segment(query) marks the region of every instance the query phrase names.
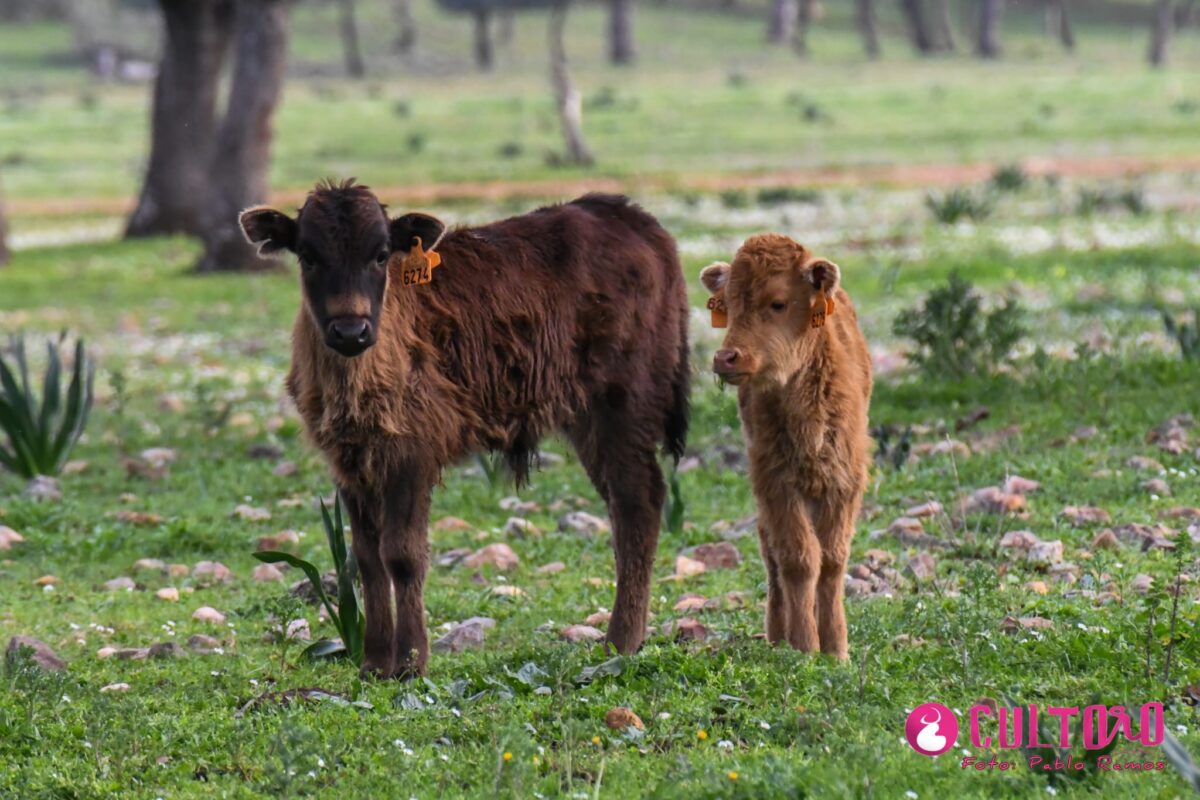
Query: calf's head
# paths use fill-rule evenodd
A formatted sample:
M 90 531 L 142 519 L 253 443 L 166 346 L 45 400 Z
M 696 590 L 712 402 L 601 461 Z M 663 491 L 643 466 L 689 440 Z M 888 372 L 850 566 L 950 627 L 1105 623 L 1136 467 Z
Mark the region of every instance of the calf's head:
M 701 282 L 717 298 L 724 301 L 728 322 L 728 332 L 721 347 L 714 356 L 713 370 L 724 381 L 738 385 L 751 381 L 783 383 L 802 366 L 807 337 L 824 335 L 820 329 L 829 313 L 833 313 L 833 301 L 840 279 L 840 270 L 836 264 L 816 256 L 794 240 L 778 234 L 766 234 L 749 238 L 738 251 L 732 263 L 717 262 L 707 267 L 701 273 Z
M 341 183 L 321 183 L 311 192 L 295 218 L 269 207 L 253 207 L 242 212 L 238 219 L 244 235 L 264 256 L 288 250 L 299 258 L 304 303 L 327 346 L 347 357 L 357 356 L 376 343 L 389 276 L 389 262 L 394 254 L 406 255 L 420 240 L 425 248 L 432 248 L 446 226 L 431 215 L 412 213 L 389 220 L 385 208 L 367 186 L 356 185 L 352 179 Z

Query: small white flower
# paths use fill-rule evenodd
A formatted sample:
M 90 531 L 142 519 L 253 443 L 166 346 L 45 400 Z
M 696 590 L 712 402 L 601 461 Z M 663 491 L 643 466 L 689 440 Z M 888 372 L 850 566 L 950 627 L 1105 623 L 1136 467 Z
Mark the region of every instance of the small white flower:
M 1176 727 L 1178 732 L 1183 735 L 1187 734 L 1189 730 L 1187 726 L 1179 723 Z
M 717 748 L 728 751 L 732 750 L 734 746 L 731 741 L 722 739 L 717 742 Z
M 68 703 L 72 702 L 71 698 L 67 695 L 63 694 L 61 698 L 62 702 Z M 1184 726 L 1178 726 L 1182 728 Z
M 905 796 L 911 800 L 916 800 L 919 796 L 915 791 L 909 790 L 905 792 Z
M 326 766 L 324 759 L 319 757 L 317 761 L 318 766 L 322 768 Z
M 671 715 L 669 712 L 664 711 L 658 713 L 658 719 L 662 720 L 666 720 L 670 719 Z
M 1049 794 L 1053 796 L 1057 796 L 1057 789 L 1053 786 L 1047 786 L 1046 789 Z
M 771 730 L 771 725 L 764 720 L 759 723 L 760 727 L 764 730 Z

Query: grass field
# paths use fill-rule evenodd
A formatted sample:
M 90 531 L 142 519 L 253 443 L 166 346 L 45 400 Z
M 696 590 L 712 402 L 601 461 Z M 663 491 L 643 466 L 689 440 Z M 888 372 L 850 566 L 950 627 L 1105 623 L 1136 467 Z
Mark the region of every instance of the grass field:
M 653 591 L 654 632 L 639 655 L 615 659 L 596 645 L 564 641 L 559 632 L 611 607 L 614 571 L 609 537 L 558 530 L 564 508 L 606 513 L 566 444 L 547 440 L 547 463 L 519 495 L 470 461 L 447 471 L 432 518 L 463 518 L 466 528 L 431 530 L 434 559 L 504 541 L 521 557 L 513 571 L 435 565 L 425 594 L 432 637 L 474 615 L 494 618 L 482 649 L 432 655 L 426 680 L 363 684 L 348 662 L 313 663 L 272 633 L 280 624 L 304 618 L 316 639 L 333 631 L 288 585 L 251 579 L 259 537 L 296 530 L 298 552 L 325 568 L 330 561 L 314 499 L 332 491 L 328 474 L 283 395 L 290 325 L 300 299 L 293 267 L 256 275 L 194 276 L 197 245 L 188 239 L 46 244 L 112 234 L 120 205 L 136 190 L 145 146 L 146 87 L 94 85 L 62 58 L 70 33 L 52 26 L 0 27 L 0 168 L 19 249 L 0 273 L 0 332 L 82 334 L 99 362 L 96 408 L 59 504 L 29 501 L 18 478 L 0 472 L 0 521 L 27 539 L 0 555 L 0 644 L 21 633 L 46 641 L 69 665 L 63 673 L 7 668 L 0 691 L 0 798 L 415 797 L 899 798 L 1029 796 L 1184 797 L 1192 791 L 1177 772 L 977 772 L 959 768 L 961 756 L 1023 758 L 963 743 L 937 759 L 916 755 L 903 740 L 908 710 L 933 699 L 961 711 L 986 697 L 1008 705 L 1165 704 L 1167 728 L 1200 761 L 1200 719 L 1187 694 L 1200 692 L 1199 571 L 1194 555 L 1138 544 L 1148 535 L 1200 539 L 1200 522 L 1174 512 L 1200 506 L 1200 427 L 1185 428 L 1188 446 L 1170 453 L 1146 438 L 1156 426 L 1199 408 L 1200 362 L 1183 360 L 1159 319 L 1162 310 L 1187 318 L 1200 301 L 1196 176 L 1186 171 L 1076 179 L 1055 177 L 1054 157 L 1195 158 L 1197 38 L 1179 37 L 1170 69 L 1151 73 L 1141 65 L 1146 31 L 1081 18 L 1079 54 L 1059 55 L 1031 11 L 1011 10 L 1005 62 L 912 59 L 889 15 L 886 61 L 864 64 L 837 3 L 809 61 L 761 48 L 762 13 L 639 8 L 642 65 L 631 73 L 602 65 L 601 10 L 587 5 L 572 14 L 572 47 L 599 163 L 590 173 L 549 168 L 545 154 L 560 147 L 544 80 L 541 19 L 521 17 L 497 76 L 475 76 L 466 61 L 467 22 L 420 9 L 426 36 L 411 60 L 387 55 L 386 9 L 363 2 L 372 77 L 358 85 L 337 77 L 331 6 L 306 4 L 297 11 L 292 81 L 278 123 L 274 186 L 301 190 L 323 174 L 354 175 L 379 186 L 612 175 L 631 178 L 767 173 L 798 167 L 1045 159 L 1049 175 L 1012 192 L 964 186 L 990 202 L 986 218 L 939 225 L 921 187 L 767 187 L 708 193 L 668 187 L 637 194 L 679 240 L 693 303 L 693 415 L 686 467 L 679 472 L 684 524 L 661 535 Z M 788 232 L 839 263 L 876 361 L 872 425 L 914 429 L 913 454 L 902 466 L 877 462 L 850 560 L 862 582 L 848 598 L 851 656 L 845 665 L 768 646 L 761 638 L 765 581 L 751 515 L 734 394 L 713 382 L 706 367 L 720 338 L 708 325 L 697 272 L 760 230 Z M 1028 311 L 1029 336 L 997 373 L 947 381 L 908 370 L 892 321 L 955 271 L 974 281 L 990 305 L 1012 295 Z M 1016 475 L 1040 483 L 1021 512 L 959 511 L 960 500 Z M 692 546 L 729 539 L 741 564 L 675 580 L 675 558 Z M 479 201 L 464 195 L 434 209 L 452 222 L 482 221 L 530 207 L 532 200 Z M 1064 568 L 1033 564 L 1000 540 L 1017 529 L 1063 545 Z M 319 687 L 335 699 L 239 710 L 265 692 Z M 165 659 L 100 657 L 103 648 L 144 648 L 176 642 L 183 654 Z M 932 544 L 893 522 L 929 500 L 945 507 L 921 523 Z M 641 735 L 606 728 L 605 711 L 627 705 L 646 723 Z M 149 447 L 174 451 L 168 470 L 147 478 L 136 462 Z M 677 641 L 663 626 L 694 616 L 708 629 L 704 641 Z M 1173 646 L 1164 588 L 1184 572 Z M 226 564 L 232 579 L 214 584 L 191 571 L 202 560 Z M 1068 507 L 1102 507 L 1110 522 L 1073 522 Z M 198 633 L 220 639 L 217 652 L 195 653 L 187 640 Z M 177 574 L 133 568 L 140 558 L 188 567 Z M 1163 760 L 1122 743 L 1116 761 Z M 506 533 L 509 517 L 527 518 L 537 533 Z M 223 613 L 221 625 L 192 619 L 202 605 Z M 265 511 L 257 522 L 234 512 L 241 505 Z M 982 405 L 989 416 L 957 430 Z M 134 589 L 105 587 L 124 576 Z

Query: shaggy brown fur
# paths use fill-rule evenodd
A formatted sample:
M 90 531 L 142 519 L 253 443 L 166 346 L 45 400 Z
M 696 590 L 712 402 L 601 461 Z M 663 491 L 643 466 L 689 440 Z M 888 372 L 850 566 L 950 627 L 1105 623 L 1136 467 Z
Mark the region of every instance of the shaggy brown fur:
M 314 189 L 295 220 L 273 209 L 249 209 L 240 220 L 248 238 L 267 252 L 288 249 L 300 256 L 304 302 L 296 321 L 289 387 L 314 442 L 325 454 L 348 507 L 353 531 L 353 547 L 362 574 L 367 621 L 365 671 L 407 677 L 423 672 L 428 651 L 422 592 L 428 561 L 427 527 L 431 493 L 445 466 L 478 451 L 502 451 L 520 482 L 525 478 L 543 435 L 564 431 L 612 515 L 618 587 L 607 639 L 623 654 L 638 649 L 644 636 L 664 486 L 656 455 L 659 443 L 677 460 L 686 436 L 688 383 L 685 288 L 673 240 L 653 218 L 623 197 L 595 195 L 480 227 L 449 230 L 428 215 L 408 214 L 391 221 L 368 188 L 347 183 Z M 428 283 L 406 286 L 418 239 L 444 259 Z
M 727 307 L 729 329 L 721 349 L 715 354 L 713 370 L 725 381 L 738 385 L 739 408 L 749 455 L 751 480 L 759 509 L 760 544 L 768 575 L 767 637 L 772 642 L 784 640 L 799 650 L 825 652 L 844 659 L 848 652 L 843 603 L 844 576 L 855 522 L 868 478 L 867 415 L 872 382 L 869 355 L 849 297 L 839 288 L 840 270 L 834 263 L 816 257 L 789 237 L 769 233 L 747 239 L 731 264 L 716 263 L 703 270 L 701 280 Z

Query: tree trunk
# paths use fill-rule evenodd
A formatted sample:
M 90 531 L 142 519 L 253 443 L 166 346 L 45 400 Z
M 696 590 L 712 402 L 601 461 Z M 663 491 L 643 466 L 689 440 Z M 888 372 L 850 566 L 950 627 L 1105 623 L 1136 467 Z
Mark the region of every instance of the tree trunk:
M 127 238 L 170 233 L 200 233 L 200 211 L 208 182 L 212 145 L 217 123 L 216 108 L 221 68 L 228 42 L 231 7 L 225 0 L 160 0 L 166 34 L 152 102 L 150 155 L 139 201 L 126 226 Z
M 901 0 L 901 7 L 908 24 L 910 35 L 915 48 L 922 54 L 929 54 L 934 52 L 936 48 L 929 26 L 921 0 Z
M 366 69 L 361 49 L 355 11 L 355 0 L 339 0 L 339 27 L 347 73 L 351 76 L 356 78 L 365 76 Z
M 1188 27 L 1192 25 L 1195 11 L 1195 0 L 1184 0 L 1186 1 L 1175 10 L 1175 27 L 1177 31 Z
M 798 0 L 796 24 L 793 36 L 793 47 L 797 54 L 801 56 L 807 55 L 807 36 L 816 15 L 817 0 Z
M 982 58 L 997 58 L 1000 54 L 1000 47 L 998 37 L 998 28 L 1001 0 L 981 0 L 979 10 L 976 49 L 977 54 Z
M 551 75 L 566 148 L 564 161 L 569 164 L 580 165 L 590 165 L 593 160 L 584 139 L 582 115 L 582 98 L 574 87 L 569 73 L 564 40 L 564 30 L 568 7 L 567 2 L 559 2 L 551 9 L 548 32 L 548 46 L 550 57 Z
M 768 19 L 767 42 L 774 44 L 783 44 L 792 39 L 795 21 L 797 16 L 796 0 L 772 0 L 770 14 Z
M 237 215 L 242 209 L 267 199 L 273 114 L 281 96 L 285 73 L 290 0 L 238 0 L 235 11 L 234 30 L 236 54 L 226 114 L 218 133 L 210 169 L 210 187 L 203 211 L 203 231 L 204 253 L 197 267 L 198 271 L 262 269 L 268 263 L 258 257 L 256 248 L 245 241 L 238 227 Z
M 495 40 L 499 46 L 506 46 L 512 43 L 515 33 L 515 11 L 511 8 L 502 8 L 497 10 L 497 27 Z
M 1058 39 L 1066 50 L 1073 50 L 1075 46 L 1075 41 L 1067 6 L 1066 0 L 1047 0 L 1046 11 L 1046 22 L 1047 32 Z
M 936 0 L 937 5 L 934 23 L 934 36 L 936 50 L 943 52 L 956 52 L 956 45 L 954 39 L 949 0 Z
M 1157 67 L 1162 66 L 1166 63 L 1167 51 L 1172 25 L 1172 0 L 1157 0 L 1150 44 L 1148 52 L 1148 60 L 1151 65 Z
M 393 14 L 398 30 L 397 37 L 394 43 L 395 50 L 402 55 L 411 51 L 416 44 L 417 36 L 417 27 L 411 8 L 411 0 L 393 0 Z
M 874 0 L 856 0 L 856 21 L 863 41 L 864 51 L 870 59 L 878 59 L 881 55 L 880 36 L 876 14 Z
M 474 11 L 474 24 L 475 58 L 477 67 L 484 71 L 491 71 L 494 66 L 494 49 L 490 31 L 492 11 L 480 8 Z
M 633 63 L 635 56 L 633 30 L 634 0 L 609 0 L 609 53 L 611 63 L 618 65 L 627 65 Z

